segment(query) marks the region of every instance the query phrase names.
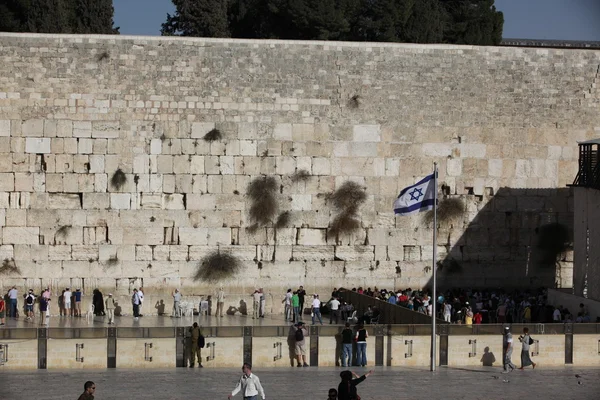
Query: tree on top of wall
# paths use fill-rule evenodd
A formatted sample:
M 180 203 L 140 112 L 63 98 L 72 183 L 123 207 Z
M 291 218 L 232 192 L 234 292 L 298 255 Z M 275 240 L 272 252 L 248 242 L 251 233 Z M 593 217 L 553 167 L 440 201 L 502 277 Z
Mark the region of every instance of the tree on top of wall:
M 0 5 L 0 31 L 19 32 L 50 33 L 102 34 L 118 34 L 118 28 L 113 28 L 113 18 L 114 10 L 112 0 L 4 0 Z
M 205 0 L 172 0 L 176 9 L 175 15 L 168 15 L 162 30 L 163 35 L 214 37 L 266 38 L 317 40 L 337 40 L 391 42 L 437 43 L 452 43 L 482 45 L 498 44 L 501 40 L 504 16 L 494 8 L 494 0 Z

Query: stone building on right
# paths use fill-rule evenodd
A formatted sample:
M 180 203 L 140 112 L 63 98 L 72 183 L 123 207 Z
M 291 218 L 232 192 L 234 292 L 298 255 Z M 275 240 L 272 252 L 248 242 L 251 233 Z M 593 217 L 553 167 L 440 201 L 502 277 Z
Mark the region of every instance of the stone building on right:
M 573 235 L 574 257 L 573 280 L 573 294 L 592 300 L 600 301 L 600 159 L 600 138 L 577 143 L 579 147 L 579 170 L 573 184 L 574 204 L 574 226 Z

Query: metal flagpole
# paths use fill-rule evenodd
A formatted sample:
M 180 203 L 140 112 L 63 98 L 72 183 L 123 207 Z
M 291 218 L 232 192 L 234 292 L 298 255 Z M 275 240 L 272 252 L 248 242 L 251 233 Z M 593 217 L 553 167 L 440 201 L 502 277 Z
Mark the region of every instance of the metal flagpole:
M 432 302 L 432 325 L 431 348 L 431 365 L 430 369 L 432 372 L 436 370 L 436 357 L 437 353 L 436 338 L 436 310 L 437 306 L 436 281 L 436 273 L 437 267 L 436 263 L 437 257 L 437 193 L 438 189 L 437 185 L 438 171 L 436 162 L 434 162 L 434 208 L 433 231 L 433 263 L 432 267 L 433 273 L 433 285 Z

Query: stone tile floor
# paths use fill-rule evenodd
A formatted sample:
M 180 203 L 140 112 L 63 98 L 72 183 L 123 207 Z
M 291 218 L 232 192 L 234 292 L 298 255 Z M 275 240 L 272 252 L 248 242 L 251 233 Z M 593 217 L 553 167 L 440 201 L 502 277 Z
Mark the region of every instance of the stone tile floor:
M 468 368 L 441 368 L 434 373 L 418 368 L 395 368 L 377 367 L 374 374 L 359 386 L 359 393 L 364 400 L 389 400 L 408 399 L 412 400 L 499 399 L 597 399 L 600 392 L 600 369 L 561 368 L 515 371 L 509 374 L 501 374 L 501 369 L 492 367 Z M 18 371 L 4 370 L 0 366 L 0 399 L 6 400 L 47 399 L 76 399 L 83 390 L 83 383 L 87 380 L 92 380 L 97 384 L 96 400 L 134 399 L 139 400 L 172 400 L 197 399 L 201 400 L 226 399 L 241 374 L 241 369 L 198 369 L 138 370 Z M 326 400 L 328 389 L 338 385 L 340 368 L 290 368 L 286 369 L 257 369 L 253 371 L 261 378 L 268 399 Z M 233 399 L 242 399 L 239 394 Z M 352 370 L 362 373 L 360 368 Z

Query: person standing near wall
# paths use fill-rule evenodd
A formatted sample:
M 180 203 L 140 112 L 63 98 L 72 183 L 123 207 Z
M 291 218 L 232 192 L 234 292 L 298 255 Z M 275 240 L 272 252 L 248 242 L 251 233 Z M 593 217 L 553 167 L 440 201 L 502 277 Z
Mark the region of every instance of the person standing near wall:
M 515 369 L 516 367 L 511 360 L 513 349 L 513 340 L 512 335 L 508 326 L 507 325 L 504 329 L 503 347 L 504 353 L 504 361 L 503 363 L 504 369 L 503 373 L 508 373 Z
M 360 324 L 356 332 L 355 339 L 357 346 L 357 364 L 363 367 L 367 365 L 367 354 L 366 352 L 368 333 L 364 327 L 364 325 Z
M 105 307 L 108 318 L 108 324 L 114 324 L 114 316 L 115 304 L 114 299 L 112 293 L 109 293 L 107 298 L 105 301 Z
M 138 290 L 138 294 L 140 301 L 139 312 L 139 316 L 141 317 L 143 316 L 142 312 L 144 300 L 144 296 L 143 287 L 140 287 Z
M 43 326 L 47 325 L 48 321 L 47 316 L 48 305 L 48 301 L 45 297 L 41 296 L 40 296 L 39 300 L 40 314 L 40 325 Z
M 300 307 L 300 302 L 298 294 L 296 291 L 294 291 L 291 298 L 291 301 L 293 313 L 293 322 L 296 323 L 302 320 L 301 308 Z
M 308 332 L 301 321 L 296 324 L 296 331 L 294 332 L 295 346 L 295 354 L 297 358 L 297 367 L 309 367 L 309 364 L 307 363 L 306 352 L 305 339 L 308 335 Z
M 292 290 L 291 288 L 287 290 L 287 291 L 282 302 L 284 305 L 284 318 L 286 321 L 289 320 L 293 320 L 292 314 L 293 316 L 292 301 Z
M 82 295 L 81 289 L 77 288 L 75 292 L 74 293 L 74 305 L 75 303 L 74 310 L 74 315 L 78 317 L 82 317 L 81 311 L 81 307 Z
M 259 288 L 259 292 L 261 296 L 260 299 L 259 314 L 260 318 L 264 318 L 266 310 L 266 295 L 263 289 L 264 288 Z
M 178 289 L 175 289 L 172 293 L 173 301 L 174 301 L 173 305 L 172 316 L 173 317 L 179 318 L 181 315 L 180 303 L 181 299 L 181 294 Z
M 341 334 L 342 338 L 342 352 L 341 363 L 342 367 L 348 367 L 352 366 L 352 355 L 353 337 L 353 333 L 350 327 L 350 323 L 347 322 L 344 329 L 343 329 Z
M 314 293 L 313 298 L 311 311 L 312 315 L 312 323 L 314 326 L 315 322 L 315 317 L 317 318 L 321 325 L 323 325 L 322 318 L 320 310 L 321 304 L 321 302 L 318 295 Z
M 216 317 L 223 317 L 224 302 L 225 296 L 224 292 L 223 287 L 220 287 L 217 294 L 217 306 L 215 314 Z
M 197 322 L 194 322 L 192 327 L 190 327 L 191 341 L 191 350 L 190 367 L 194 369 L 195 361 L 196 356 L 197 358 L 200 369 L 204 366 L 202 364 L 201 347 L 200 338 L 202 335 L 201 330 Z
M 302 284 L 297 291 L 299 299 L 300 315 L 302 316 L 304 312 L 304 308 L 306 292 L 303 287 Z
M 25 297 L 25 305 L 27 314 L 26 319 L 29 320 L 33 320 L 34 316 L 34 306 L 36 299 L 36 297 L 33 292 L 33 289 L 29 289 L 28 293 Z
M 5 320 L 6 304 L 4 299 L 1 295 L 0 298 L 0 326 L 5 325 Z
M 253 317 L 251 318 L 255 319 L 259 318 L 259 311 L 261 298 L 261 294 L 259 290 L 255 290 L 252 296 L 253 298 Z
M 18 318 L 18 305 L 17 307 L 18 291 L 15 285 L 8 291 L 9 305 L 9 317 L 16 318 Z
M 132 301 L 134 319 L 135 321 L 139 320 L 139 311 L 140 301 L 139 297 L 138 290 L 134 288 L 133 290 Z
M 71 301 L 72 293 L 70 290 L 70 288 L 66 288 L 64 293 L 63 294 L 64 307 L 66 315 L 70 317 L 72 314 Z
M 337 297 L 333 297 L 329 302 L 330 316 L 330 324 L 332 324 L 332 321 L 335 320 L 335 324 L 338 324 L 339 319 L 340 315 L 340 303 Z

